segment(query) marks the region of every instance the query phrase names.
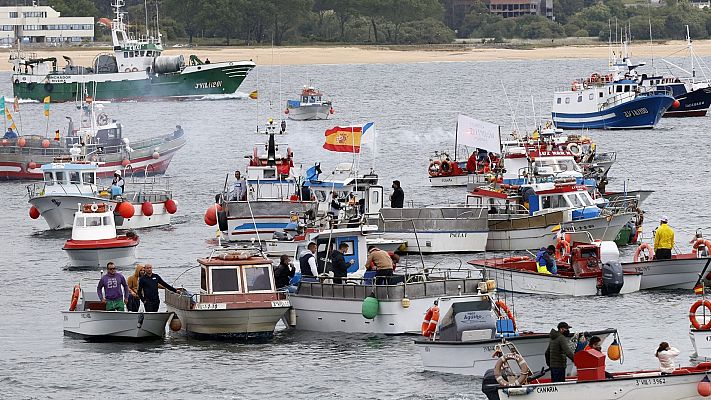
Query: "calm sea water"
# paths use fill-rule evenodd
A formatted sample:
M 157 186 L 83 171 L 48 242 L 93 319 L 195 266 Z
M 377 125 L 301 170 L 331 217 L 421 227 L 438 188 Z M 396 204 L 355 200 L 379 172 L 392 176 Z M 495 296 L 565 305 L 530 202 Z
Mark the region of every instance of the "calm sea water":
M 423 372 L 413 338 L 283 331 L 267 344 L 237 344 L 193 340 L 170 336 L 163 342 L 144 344 L 94 344 L 63 337 L 60 311 L 68 308 L 72 286 L 84 277 L 98 277 L 98 272 L 64 270 L 67 259 L 61 248 L 69 232 L 47 232 L 44 220 L 29 220 L 25 182 L 0 182 L 0 244 L 0 311 L 0 396 L 4 398 L 310 398 L 414 398 L 481 399 L 479 379 Z M 532 125 L 532 103 L 537 114 L 546 114 L 553 90 L 606 65 L 605 60 L 569 60 L 371 65 L 260 67 L 243 83 L 242 93 L 260 88 L 259 120 L 281 115 L 287 96 L 293 97 L 310 79 L 334 100 L 335 115 L 331 122 L 289 122 L 290 135 L 277 141 L 288 141 L 298 161 L 307 165 L 320 160 L 325 172 L 351 157 L 322 150 L 323 130 L 337 124 L 360 124 L 374 120 L 378 131 L 377 148 L 365 150 L 360 160 L 361 169 L 375 167 L 387 189 L 392 179 L 401 179 L 408 200 L 428 204 L 464 201 L 464 189 L 430 190 L 426 177 L 427 159 L 433 150 L 452 150 L 456 117 L 459 112 L 500 124 L 508 132 L 514 119 L 522 130 Z M 266 139 L 253 133 L 258 120 L 257 102 L 243 97 L 237 100 L 107 104 L 104 110 L 122 123 L 126 137 L 139 138 L 170 132 L 176 123 L 183 126 L 189 143 L 176 155 L 168 171 L 180 209 L 171 227 L 140 231 L 139 260 L 153 263 L 158 273 L 171 282 L 208 252 L 215 230 L 203 224 L 203 213 L 223 184 L 226 175 L 244 167 L 255 142 Z M 708 118 L 663 120 L 655 130 L 620 132 L 590 131 L 602 151 L 618 152 L 608 188 L 656 189 L 644 206 L 647 213 L 645 232 L 650 232 L 659 216 L 667 213 L 683 250 L 697 227 L 711 233 L 709 213 Z M 519 326 L 529 330 L 547 331 L 562 319 L 577 329 L 618 327 L 624 344 L 625 365 L 608 362 L 608 368 L 616 370 L 657 366 L 653 353 L 659 341 L 666 340 L 683 351 L 678 361 L 687 363 L 692 350 L 688 335 L 687 311 L 695 296 L 687 292 L 645 292 L 611 298 L 560 298 L 517 295 L 515 305 Z M 45 125 L 40 104 L 22 104 L 22 132 L 44 134 Z M 53 105 L 49 129 L 65 128 L 65 115 L 77 115 L 71 104 Z M 454 264 L 483 255 L 434 256 L 427 260 Z M 197 269 L 191 270 L 175 283 L 197 287 Z M 0 93 L 11 95 L 10 77 L 5 73 L 0 80 Z M 634 249 L 623 249 L 626 258 Z M 270 97 L 273 103 L 271 113 L 267 104 Z

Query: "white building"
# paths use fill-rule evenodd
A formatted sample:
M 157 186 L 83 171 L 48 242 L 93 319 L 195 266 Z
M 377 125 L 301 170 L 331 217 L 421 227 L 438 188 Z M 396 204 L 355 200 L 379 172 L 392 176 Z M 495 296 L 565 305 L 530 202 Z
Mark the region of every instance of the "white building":
M 94 35 L 94 17 L 61 17 L 59 12 L 48 6 L 35 6 L 16 6 L 0 7 L 0 42 L 8 44 L 15 43 L 18 38 L 27 43 L 49 43 L 72 42 L 93 41 Z

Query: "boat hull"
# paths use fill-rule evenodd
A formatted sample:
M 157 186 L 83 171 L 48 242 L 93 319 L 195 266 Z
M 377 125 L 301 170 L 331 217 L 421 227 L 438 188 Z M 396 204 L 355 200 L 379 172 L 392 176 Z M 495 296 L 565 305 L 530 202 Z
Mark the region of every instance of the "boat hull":
M 451 176 L 430 176 L 429 179 L 431 187 L 448 187 L 467 186 L 469 179 L 469 175 L 455 175 Z
M 561 225 L 566 229 L 571 227 L 576 231 L 587 231 L 592 235 L 593 239 L 605 241 L 614 241 L 622 227 L 635 216 L 630 213 L 616 214 L 608 221 L 606 217 L 600 217 L 563 223 L 547 221 L 535 222 L 534 218 L 539 217 L 530 217 L 507 219 L 494 219 L 490 215 L 488 237 L 486 251 L 512 251 L 536 249 L 556 244 L 556 226 Z M 528 218 L 533 222 L 527 223 L 524 218 Z
M 63 249 L 67 254 L 70 260 L 70 265 L 73 267 L 99 268 L 105 268 L 108 262 L 113 262 L 119 267 L 131 266 L 135 264 L 137 243 L 124 247 L 103 248 L 83 249 Z
M 650 95 L 648 96 L 639 96 L 632 100 L 605 110 L 585 113 L 576 113 L 552 112 L 552 120 L 557 128 L 570 129 L 636 129 L 651 128 L 658 123 L 665 111 L 672 105 L 674 97 L 666 95 Z
M 622 263 L 623 270 L 626 272 L 637 272 L 642 274 L 641 284 L 640 289 L 644 290 L 649 289 L 693 289 L 705 267 L 711 258 L 696 258 L 694 254 L 689 254 L 688 257 L 678 258 L 674 258 L 670 260 L 656 260 L 641 262 Z
M 411 232 L 389 232 L 381 234 L 384 239 L 398 239 L 406 241 L 406 252 L 434 254 L 435 253 L 462 252 L 482 252 L 486 250 L 488 233 L 479 231 L 454 231 L 432 232 L 419 232 L 415 233 Z
M 690 338 L 696 354 L 697 359 L 711 359 L 711 330 L 704 330 L 690 329 Z
M 291 215 L 302 215 L 318 206 L 314 203 L 277 200 L 261 200 L 250 202 L 227 202 L 226 230 L 222 234 L 230 241 L 250 241 L 259 239 L 264 240 L 272 239 L 274 233 L 283 231 L 291 221 Z
M 164 337 L 166 325 L 173 313 L 169 312 L 130 312 L 108 311 L 62 311 L 64 335 L 73 336 L 94 340 L 133 340 L 156 339 Z
M 256 64 L 248 62 L 231 62 L 215 63 L 185 67 L 181 72 L 162 74 L 151 74 L 145 71 L 125 72 L 102 74 L 70 75 L 58 74 L 42 75 L 12 74 L 14 97 L 42 101 L 46 96 L 50 96 L 52 102 L 74 101 L 83 94 L 77 92 L 83 85 L 95 100 L 115 101 L 172 99 L 177 100 L 235 93 L 249 72 Z
M 705 116 L 711 104 L 711 87 L 704 87 L 676 96 L 675 99 L 679 101 L 679 107 L 675 108 L 670 108 L 664 113 L 663 117 L 688 117 Z
M 324 120 L 329 118 L 331 106 L 329 105 L 309 105 L 307 106 L 302 106 L 288 109 L 289 113 L 287 115 L 289 119 L 294 120 L 300 121 L 313 120 Z
M 416 340 L 415 344 L 419 350 L 424 370 L 430 371 L 479 377 L 483 377 L 488 369 L 492 369 L 497 361 L 492 356 L 495 350 L 495 345 L 500 343 L 502 339 L 479 340 L 459 342 L 420 340 Z M 507 338 L 508 341 L 516 345 L 517 350 L 523 355 L 532 371 L 539 371 L 547 366 L 545 359 L 545 353 L 550 341 L 549 334 L 533 334 Z M 610 330 L 593 333 L 604 341 L 614 331 Z M 566 372 L 569 376 L 574 370 L 573 363 L 568 363 Z
M 170 304 L 166 303 L 167 310 L 175 313 L 181 321 L 181 333 L 192 336 L 206 338 L 230 338 L 235 339 L 268 338 L 273 336 L 276 324 L 290 307 L 252 308 L 209 310 L 194 309 L 190 310 L 178 308 Z

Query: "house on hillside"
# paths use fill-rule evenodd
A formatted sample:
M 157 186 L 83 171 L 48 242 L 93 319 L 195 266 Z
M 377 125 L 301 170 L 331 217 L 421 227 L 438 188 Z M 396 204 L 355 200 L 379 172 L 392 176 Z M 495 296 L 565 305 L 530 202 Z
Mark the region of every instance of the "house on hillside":
M 456 28 L 461 26 L 466 16 L 473 10 L 475 5 L 478 1 L 482 1 L 487 7 L 490 13 L 500 15 L 505 18 L 522 16 L 527 15 L 537 15 L 544 16 L 550 19 L 554 19 L 553 10 L 553 0 L 447 0 L 444 5 L 449 26 Z
M 8 6 L 0 7 L 0 43 L 7 44 L 13 44 L 18 39 L 30 43 L 53 43 L 93 41 L 94 35 L 94 17 L 63 17 L 51 7 L 45 6 L 31 5 L 33 6 Z

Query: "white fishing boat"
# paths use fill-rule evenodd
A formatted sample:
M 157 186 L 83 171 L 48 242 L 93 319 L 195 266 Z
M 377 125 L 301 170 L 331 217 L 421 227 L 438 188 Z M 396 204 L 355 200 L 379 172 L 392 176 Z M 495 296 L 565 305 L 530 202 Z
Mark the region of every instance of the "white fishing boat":
M 44 177 L 44 183 L 27 185 L 29 200 L 31 206 L 30 217 L 42 216 L 51 230 L 68 229 L 72 227 L 77 203 L 104 203 L 113 211 L 117 230 L 125 230 L 170 225 L 171 215 L 177 211 L 177 203 L 173 198 L 168 179 L 153 176 L 140 178 L 133 176 L 126 184 L 127 191 L 119 196 L 111 196 L 108 188 L 100 186 L 97 175 L 100 167 L 98 163 L 77 160 L 67 162 L 59 162 L 42 165 L 41 170 Z M 127 175 L 125 170 L 118 170 L 123 175 Z
M 71 239 L 67 240 L 63 248 L 70 259 L 70 265 L 74 267 L 105 267 L 108 262 L 113 262 L 118 266 L 131 266 L 135 263 L 136 255 L 136 247 L 139 243 L 139 237 L 130 231 L 125 235 L 117 236 L 113 213 L 105 203 L 92 203 L 83 205 L 79 204 L 79 208 L 75 215 Z
M 63 321 L 63 328 L 65 336 L 73 336 L 89 340 L 100 340 L 104 341 L 121 340 L 143 340 L 164 338 L 167 322 L 173 317 L 173 312 L 141 312 L 105 311 L 106 305 L 100 301 L 96 289 L 99 280 L 85 280 L 75 286 L 69 311 L 62 311 Z
M 701 246 L 711 251 L 711 241 L 700 238 L 694 245 L 694 252 L 684 254 L 672 254 L 672 259 L 662 260 L 654 259 L 654 254 L 650 245 L 643 243 L 636 250 L 633 262 L 623 262 L 622 266 L 625 271 L 642 273 L 641 289 L 693 289 L 699 281 L 699 277 L 706 271 L 711 263 L 711 258 L 702 255 L 696 250 Z M 646 251 L 652 252 L 644 256 Z
M 311 86 L 304 86 L 299 100 L 288 100 L 285 112 L 289 119 L 301 121 L 312 120 L 323 120 L 328 119 L 329 115 L 334 113 L 331 100 L 323 100 L 323 93 Z
M 257 338 L 268 338 L 273 335 L 276 324 L 289 309 L 291 305 L 285 294 L 276 290 L 272 268 L 272 262 L 254 252 L 227 250 L 217 250 L 208 257 L 198 259 L 201 271 L 199 294 L 192 295 L 182 289 L 178 293 L 166 292 L 165 299 L 167 310 L 176 314 L 180 321 L 182 333 L 200 338 L 215 338 L 243 340 Z

